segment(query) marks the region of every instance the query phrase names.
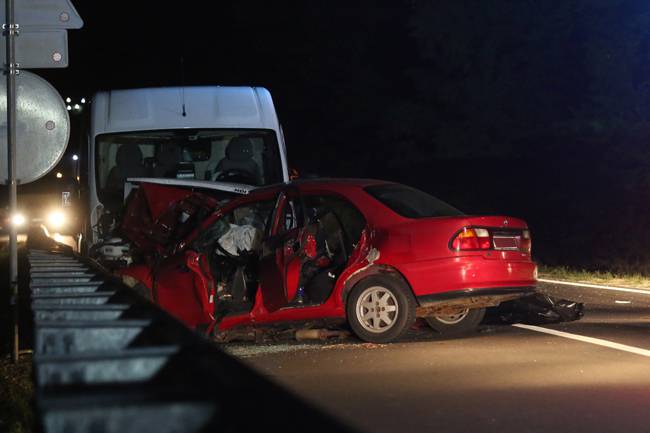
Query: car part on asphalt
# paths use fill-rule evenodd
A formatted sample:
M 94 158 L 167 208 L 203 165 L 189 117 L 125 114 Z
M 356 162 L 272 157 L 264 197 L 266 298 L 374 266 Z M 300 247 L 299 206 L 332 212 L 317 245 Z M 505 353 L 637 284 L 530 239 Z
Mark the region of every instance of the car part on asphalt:
M 295 331 L 295 339 L 299 341 L 310 340 L 327 340 L 331 338 L 340 339 L 345 339 L 350 337 L 350 332 L 343 330 L 336 330 L 324 329 L 300 329 Z
M 344 431 L 348 429 L 257 374 L 146 300 L 91 262 L 53 244 L 40 245 L 38 249 L 32 244 L 28 254 L 35 339 L 33 356 L 37 430 L 46 433 L 75 433 L 87 432 L 122 433 L 152 431 L 159 432 L 232 431 L 248 432 L 294 430 L 318 432 Z M 293 408 L 289 422 L 283 415 L 288 407 Z
M 518 299 L 503 303 L 498 307 L 497 312 L 501 320 L 506 323 L 547 324 L 580 320 L 584 314 L 584 304 L 578 302 L 562 299 L 557 299 L 541 293 L 538 293 Z

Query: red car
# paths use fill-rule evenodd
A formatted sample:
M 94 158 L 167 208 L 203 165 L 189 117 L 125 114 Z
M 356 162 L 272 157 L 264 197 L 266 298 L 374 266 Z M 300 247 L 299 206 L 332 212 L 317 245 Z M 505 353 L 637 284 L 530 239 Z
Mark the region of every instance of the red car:
M 264 188 L 225 202 L 200 193 L 166 186 L 143 183 L 129 206 L 122 228 L 150 259 L 121 271 L 124 280 L 191 327 L 198 328 L 212 335 L 237 327 L 322 319 L 346 319 L 356 336 L 370 342 L 387 342 L 399 338 L 421 316 L 435 329 L 445 334 L 473 330 L 484 317 L 485 308 L 532 293 L 536 282 L 536 266 L 531 258 L 531 235 L 524 220 L 502 216 L 470 216 L 417 189 L 386 181 L 349 179 L 302 180 Z M 140 221 L 144 211 L 149 222 Z

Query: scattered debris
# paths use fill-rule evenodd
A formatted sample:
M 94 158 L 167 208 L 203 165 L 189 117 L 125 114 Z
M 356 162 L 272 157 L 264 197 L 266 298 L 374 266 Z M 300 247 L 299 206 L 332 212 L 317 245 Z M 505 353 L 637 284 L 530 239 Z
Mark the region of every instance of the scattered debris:
M 384 348 L 389 346 L 388 344 L 366 343 L 342 343 L 340 344 L 334 344 L 323 346 L 322 345 L 321 349 L 359 349 L 370 350 Z
M 578 302 L 562 299 L 557 299 L 541 293 L 537 293 L 519 299 L 502 303 L 498 308 L 498 313 L 501 320 L 506 323 L 546 324 L 572 321 L 579 320 L 584 314 L 584 304 Z
M 312 340 L 319 340 L 323 341 L 331 339 L 341 340 L 349 338 L 352 334 L 348 331 L 342 329 L 312 328 L 308 324 L 305 328 L 298 329 L 291 327 L 282 329 L 270 327 L 252 327 L 236 328 L 216 333 L 213 338 L 216 343 L 244 342 L 270 343 L 295 340 L 299 341 Z
M 305 352 L 319 350 L 373 350 L 380 349 L 390 346 L 387 344 L 363 343 L 347 343 L 329 342 L 324 344 L 321 342 L 308 342 L 302 343 L 291 342 L 287 343 L 255 344 L 247 343 L 236 343 L 223 345 L 222 350 L 231 355 L 241 358 L 248 358 L 252 357 L 293 352 Z
M 320 349 L 320 345 L 306 344 L 267 344 L 261 345 L 257 344 L 253 345 L 249 344 L 234 344 L 232 345 L 225 345 L 221 348 L 228 354 L 242 358 L 249 358 L 249 357 L 282 353 L 303 351 Z
M 310 340 L 326 340 L 330 338 L 343 339 L 349 338 L 351 334 L 349 331 L 340 330 L 318 329 L 300 329 L 295 331 L 295 338 L 297 341 Z
M 276 342 L 293 338 L 293 330 L 280 330 L 268 328 L 242 327 L 244 328 L 236 328 L 216 333 L 213 338 L 215 342 L 222 343 L 228 343 L 237 341 L 242 342 L 253 342 L 257 343 Z

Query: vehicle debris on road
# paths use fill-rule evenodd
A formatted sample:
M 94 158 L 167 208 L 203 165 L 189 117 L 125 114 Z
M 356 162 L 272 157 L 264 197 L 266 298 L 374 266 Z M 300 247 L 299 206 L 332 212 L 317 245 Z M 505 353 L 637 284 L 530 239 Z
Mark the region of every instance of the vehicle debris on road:
M 295 331 L 295 339 L 299 341 L 308 340 L 317 340 L 340 339 L 344 339 L 348 338 L 352 335 L 349 331 L 341 330 L 319 329 L 300 329 Z
M 294 326 L 286 329 L 278 329 L 270 327 L 246 327 L 242 328 L 236 328 L 216 333 L 213 340 L 219 343 L 240 342 L 249 342 L 264 343 L 288 341 L 294 340 L 299 341 L 313 340 L 330 341 L 344 340 L 351 336 L 351 332 L 345 329 L 315 328 L 306 327 L 297 329 Z
M 541 293 L 536 294 L 505 302 L 500 305 L 497 310 L 499 317 L 504 323 L 547 324 L 574 321 L 578 320 L 584 316 L 584 304 L 577 302 L 564 299 L 557 299 Z

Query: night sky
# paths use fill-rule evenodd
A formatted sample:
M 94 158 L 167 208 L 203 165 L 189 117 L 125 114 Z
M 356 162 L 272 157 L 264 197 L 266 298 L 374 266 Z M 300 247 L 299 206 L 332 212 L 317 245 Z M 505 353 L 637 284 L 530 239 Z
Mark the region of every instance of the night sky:
M 650 273 L 650 146 L 650 3 L 646 1 L 596 0 L 535 1 L 480 0 L 422 1 L 418 0 L 277 2 L 244 0 L 163 2 L 75 0 L 75 6 L 86 23 L 82 30 L 70 31 L 70 68 L 36 71 L 55 85 L 62 95 L 88 96 L 98 89 L 205 84 L 266 86 L 272 93 L 285 133 L 290 163 L 304 175 L 372 177 L 402 182 L 421 188 L 468 212 L 505 214 L 526 218 L 532 229 L 534 255 L 543 263 Z

